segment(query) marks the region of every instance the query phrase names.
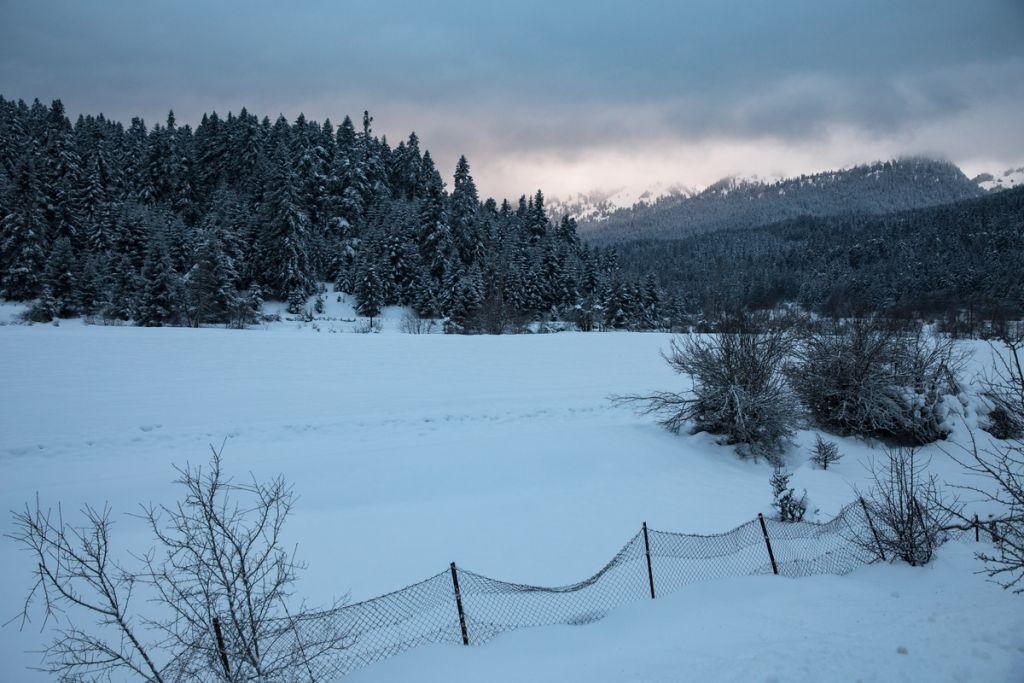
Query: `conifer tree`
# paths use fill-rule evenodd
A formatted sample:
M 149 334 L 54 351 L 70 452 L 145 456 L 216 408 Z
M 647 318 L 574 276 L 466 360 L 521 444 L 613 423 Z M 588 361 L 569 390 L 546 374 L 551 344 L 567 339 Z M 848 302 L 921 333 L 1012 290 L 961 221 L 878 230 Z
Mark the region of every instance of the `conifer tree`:
M 68 317 L 75 314 L 78 309 L 77 293 L 78 289 L 78 279 L 75 258 L 69 237 L 62 237 L 53 244 L 46 267 L 46 284 L 55 303 L 57 317 Z
M 46 246 L 45 239 L 47 227 L 43 204 L 44 198 L 42 194 L 36 169 L 31 157 L 25 157 L 19 167 L 13 183 L 8 189 L 7 212 L 0 223 L 0 286 L 8 299 L 23 300 L 33 298 L 41 291 L 43 269 L 46 261 Z
M 84 257 L 84 263 L 77 281 L 77 286 L 75 294 L 75 300 L 78 311 L 82 314 L 88 316 L 94 315 L 100 312 L 104 307 L 106 282 L 103 272 L 104 268 L 100 262 L 105 261 L 105 257 L 101 255 L 89 254 Z
M 144 298 L 144 294 L 142 290 L 142 279 L 127 256 L 123 255 L 116 255 L 107 260 L 108 267 L 104 290 L 104 298 L 102 314 L 107 320 L 131 320 L 136 317 L 138 303 L 140 296 Z
M 443 188 L 438 177 L 436 182 L 432 182 L 420 209 L 418 237 L 421 253 L 425 268 L 436 284 L 444 282 L 449 270 L 450 261 L 454 248 L 451 232 L 448 222 L 444 204 Z
M 237 278 L 233 265 L 226 255 L 219 235 L 214 231 L 209 231 L 197 253 L 196 263 L 189 272 L 186 284 L 189 315 L 194 324 L 227 322 L 236 308 L 237 293 L 234 284 Z
M 469 265 L 479 260 L 483 252 L 483 245 L 478 226 L 479 199 L 476 187 L 469 170 L 469 165 L 465 156 L 461 156 L 456 167 L 453 188 L 450 199 L 450 222 L 453 236 L 453 240 L 463 264 Z
M 546 236 L 548 227 L 548 219 L 542 191 L 538 189 L 535 195 L 528 206 L 525 218 L 527 233 L 532 244 L 537 244 Z
M 359 269 L 355 289 L 356 311 L 361 315 L 373 319 L 379 315 L 385 303 L 384 294 L 384 285 L 377 271 L 377 266 L 368 259 Z
M 306 297 L 312 290 L 313 279 L 307 252 L 307 239 L 309 232 L 308 217 L 300 206 L 296 177 L 291 168 L 284 148 L 279 148 L 276 171 L 268 196 L 267 206 L 263 220 L 262 255 L 264 262 L 264 280 L 272 294 L 288 299 L 290 312 L 295 313 L 300 311 Z
M 167 250 L 162 240 L 156 239 L 151 242 L 146 255 L 141 275 L 141 291 L 135 313 L 136 321 L 139 325 L 154 327 L 173 324 L 178 320 L 181 296 L 179 277 L 173 269 Z

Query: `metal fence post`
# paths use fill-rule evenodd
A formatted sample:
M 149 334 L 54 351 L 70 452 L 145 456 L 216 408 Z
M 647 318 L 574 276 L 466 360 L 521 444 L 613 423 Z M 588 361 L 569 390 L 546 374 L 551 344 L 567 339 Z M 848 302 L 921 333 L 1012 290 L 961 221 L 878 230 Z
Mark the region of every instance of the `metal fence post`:
M 653 572 L 647 524 L 644 521 L 642 528 L 645 547 L 645 552 L 651 599 L 655 599 L 655 590 L 653 580 Z
M 768 533 L 765 521 L 762 514 L 758 512 L 758 517 L 771 563 L 773 574 L 778 575 L 778 570 L 775 557 L 773 552 Z
M 978 542 L 980 541 L 980 526 L 979 519 L 977 514 L 974 514 L 974 521 L 975 541 Z
M 456 565 L 453 561 L 450 566 L 454 589 L 455 598 L 458 612 L 462 638 L 464 646 L 469 644 L 468 634 L 458 578 Z
M 226 652 L 225 644 L 219 619 L 215 616 L 213 619 L 212 624 L 214 629 L 219 656 L 226 676 L 230 679 L 231 675 L 229 661 Z
M 860 497 L 859 500 L 864 512 L 868 524 L 876 543 L 882 561 L 887 561 L 880 538 L 874 525 L 863 497 Z

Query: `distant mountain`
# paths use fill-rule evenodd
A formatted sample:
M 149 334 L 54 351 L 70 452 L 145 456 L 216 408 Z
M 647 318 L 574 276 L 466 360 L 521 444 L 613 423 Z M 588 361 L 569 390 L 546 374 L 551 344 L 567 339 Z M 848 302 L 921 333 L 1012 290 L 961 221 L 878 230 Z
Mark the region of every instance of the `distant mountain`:
M 643 187 L 638 186 L 620 187 L 613 190 L 605 190 L 599 189 L 584 193 L 578 193 L 564 197 L 548 197 L 547 202 L 548 212 L 554 222 L 559 222 L 563 216 L 569 216 L 579 221 L 601 222 L 619 210 L 651 205 L 657 201 L 668 198 L 682 198 L 691 196 L 695 191 L 681 184 L 654 183 L 654 185 Z
M 1008 169 L 999 174 L 983 173 L 976 176 L 971 180 L 983 190 L 990 192 L 1005 190 L 1024 186 L 1024 166 Z
M 636 278 L 653 275 L 685 312 L 710 314 L 744 308 L 771 308 L 790 301 L 823 314 L 845 316 L 865 311 L 891 311 L 913 316 L 951 316 L 968 308 L 981 319 L 1016 319 L 1024 312 L 1024 275 L 1019 264 L 1024 263 L 1024 186 L 947 204 L 877 216 L 864 215 L 805 216 L 759 227 L 693 235 L 679 240 L 638 240 L 616 246 L 622 271 Z
M 921 208 L 985 195 L 986 191 L 952 163 L 920 158 L 909 158 L 769 182 L 758 179 L 724 178 L 697 194 L 665 196 L 653 202 L 615 211 L 599 220 L 582 219 L 579 230 L 582 237 L 593 243 L 613 244 L 640 239 L 677 239 L 700 233 L 729 229 L 749 228 L 803 216 L 859 215 L 878 215 L 908 209 Z

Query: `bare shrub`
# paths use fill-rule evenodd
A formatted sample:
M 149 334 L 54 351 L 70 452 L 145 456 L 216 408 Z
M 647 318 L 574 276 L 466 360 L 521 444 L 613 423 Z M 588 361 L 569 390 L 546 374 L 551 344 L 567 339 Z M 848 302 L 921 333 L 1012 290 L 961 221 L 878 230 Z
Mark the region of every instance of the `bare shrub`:
M 1016 593 L 1024 593 L 1024 441 L 1016 440 L 1008 444 L 999 444 L 980 449 L 972 434 L 970 447 L 964 449 L 970 457 L 963 459 L 951 456 L 971 473 L 979 476 L 993 486 L 989 488 L 962 485 L 957 487 L 976 495 L 1003 511 L 1001 515 L 987 520 L 986 525 L 996 552 L 981 552 L 976 555 L 986 566 L 985 572 L 993 581 Z M 975 521 L 966 517 L 961 510 L 956 510 L 958 519 L 972 525 Z
M 1014 335 L 1004 335 L 999 346 L 993 345 L 993 368 L 981 380 L 981 395 L 988 405 L 987 423 L 984 428 L 998 439 L 1019 439 L 1024 437 L 1024 357 L 1024 330 L 1016 330 Z
M 402 318 L 400 322 L 400 330 L 405 333 L 410 334 L 431 334 L 435 325 L 435 321 L 430 318 L 422 318 L 408 311 Z
M 659 392 L 653 394 L 616 397 L 617 402 L 639 405 L 642 413 L 660 415 L 660 424 L 674 433 L 690 422 L 694 431 L 724 435 L 726 444 L 736 444 L 741 454 L 764 455 L 774 461 L 791 441 L 799 415 L 795 398 L 787 385 L 783 372 L 783 365 L 792 348 L 792 336 L 782 329 L 762 332 L 741 332 L 704 336 L 688 336 L 674 339 L 664 360 L 676 371 L 693 379 L 693 388 L 689 393 Z
M 292 590 L 302 566 L 283 545 L 281 532 L 296 498 L 284 479 L 236 484 L 222 477 L 220 454 L 215 450 L 208 468 L 179 468 L 177 481 L 185 495 L 173 506 L 144 506 L 140 515 L 155 537 L 157 549 L 130 556 L 138 566 L 132 569 L 116 559 L 111 544 L 110 509 L 84 508 L 82 523 L 67 522 L 60 511 L 43 510 L 39 502 L 14 515 L 13 539 L 31 552 L 36 562 L 35 582 L 26 598 L 22 613 L 23 626 L 38 601 L 45 621 L 58 617 L 63 625 L 43 654 L 43 670 L 64 680 L 95 680 L 121 676 L 144 681 L 282 681 L 311 680 L 319 659 L 345 648 L 348 635 L 325 623 L 313 634 L 297 626 L 318 614 L 292 601 Z M 150 608 L 139 610 L 132 599 L 139 590 L 148 594 Z
M 353 328 L 354 332 L 362 334 L 377 333 L 381 332 L 382 328 L 381 322 L 379 318 L 368 318 L 356 323 Z
M 871 523 L 871 532 L 857 537 L 855 541 L 866 550 L 887 559 L 900 559 L 913 566 L 925 565 L 932 559 L 935 549 L 945 541 L 953 522 L 961 512 L 961 507 L 955 498 L 946 499 L 936 478 L 927 472 L 929 461 L 920 459 L 918 449 L 899 447 L 887 449 L 884 463 L 871 462 L 871 488 L 860 495 Z
M 961 391 L 957 378 L 964 359 L 950 339 L 928 338 L 923 332 L 901 330 L 876 319 L 856 320 L 848 325 L 834 325 L 829 329 L 808 329 L 801 335 L 794 361 L 787 370 L 794 389 L 818 425 L 840 434 L 876 437 L 903 445 L 922 445 L 947 436 L 945 396 Z
M 842 455 L 835 443 L 824 439 L 820 435 L 816 435 L 816 442 L 811 454 L 810 460 L 819 467 L 824 470 L 828 470 L 829 465 L 833 464 L 841 459 Z

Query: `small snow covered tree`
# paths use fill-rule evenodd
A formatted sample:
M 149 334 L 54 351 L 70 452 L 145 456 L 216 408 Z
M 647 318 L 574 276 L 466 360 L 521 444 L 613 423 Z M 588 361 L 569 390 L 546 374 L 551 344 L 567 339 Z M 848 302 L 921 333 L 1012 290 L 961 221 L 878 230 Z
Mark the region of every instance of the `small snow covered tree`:
M 238 293 L 232 303 L 229 323 L 232 328 L 243 329 L 248 325 L 257 322 L 261 313 L 263 304 L 262 292 L 258 286 L 254 286 L 248 290 Z
M 780 467 L 775 467 L 770 481 L 773 492 L 773 506 L 776 510 L 780 521 L 787 522 L 801 522 L 806 513 L 806 491 L 798 497 L 789 485 L 792 474 L 786 472 Z
M 384 293 L 384 284 L 379 275 L 374 263 L 365 263 L 359 270 L 355 287 L 356 309 L 359 314 L 371 319 L 371 325 L 373 319 L 380 315 L 385 302 Z
M 829 465 L 833 464 L 843 457 L 839 450 L 837 445 L 833 442 L 824 440 L 820 435 L 816 435 L 816 442 L 810 458 L 812 462 L 824 470 L 828 469 Z
M 28 321 L 40 323 L 51 322 L 58 314 L 58 304 L 52 294 L 48 285 L 44 285 L 43 289 L 39 297 L 25 313 L 24 316 Z

